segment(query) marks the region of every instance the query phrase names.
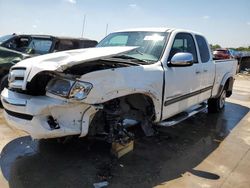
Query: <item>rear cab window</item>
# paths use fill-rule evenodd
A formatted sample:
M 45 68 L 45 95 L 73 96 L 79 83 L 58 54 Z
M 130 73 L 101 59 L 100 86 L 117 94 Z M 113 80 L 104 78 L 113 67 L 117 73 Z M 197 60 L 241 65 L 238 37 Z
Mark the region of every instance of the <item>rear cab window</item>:
M 204 37 L 199 35 L 195 35 L 195 36 L 198 46 L 200 54 L 200 56 L 202 63 L 205 63 L 209 61 L 210 59 L 210 54 L 209 50 L 208 45 Z

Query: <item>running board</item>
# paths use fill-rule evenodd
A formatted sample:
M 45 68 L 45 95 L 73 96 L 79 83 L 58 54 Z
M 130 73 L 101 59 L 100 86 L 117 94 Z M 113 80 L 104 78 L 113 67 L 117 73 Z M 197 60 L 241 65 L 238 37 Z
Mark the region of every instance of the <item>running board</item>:
M 198 113 L 206 109 L 207 108 L 207 104 L 205 103 L 203 103 L 190 110 L 183 112 L 172 117 L 158 123 L 157 126 L 169 127 L 177 124 Z

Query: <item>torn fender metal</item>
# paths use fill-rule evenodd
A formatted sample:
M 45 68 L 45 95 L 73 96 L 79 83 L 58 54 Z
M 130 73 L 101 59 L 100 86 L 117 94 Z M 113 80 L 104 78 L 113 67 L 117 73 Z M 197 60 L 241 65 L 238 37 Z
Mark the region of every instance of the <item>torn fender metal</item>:
M 83 137 L 87 135 L 88 133 L 89 127 L 93 118 L 95 114 L 98 110 L 97 108 L 93 106 L 89 106 L 83 113 L 82 120 L 81 132 L 80 137 Z
M 143 65 L 130 67 L 126 67 L 114 69 L 110 69 L 92 72 L 86 74 L 81 76 L 80 80 L 91 83 L 93 87 L 87 97 L 82 102 L 89 104 L 100 104 L 113 99 L 124 96 L 132 94 L 144 94 L 150 97 L 154 104 L 155 109 L 156 117 L 155 121 L 159 121 L 161 114 L 162 93 L 163 79 L 163 70 L 161 66 L 160 62 L 148 65 Z

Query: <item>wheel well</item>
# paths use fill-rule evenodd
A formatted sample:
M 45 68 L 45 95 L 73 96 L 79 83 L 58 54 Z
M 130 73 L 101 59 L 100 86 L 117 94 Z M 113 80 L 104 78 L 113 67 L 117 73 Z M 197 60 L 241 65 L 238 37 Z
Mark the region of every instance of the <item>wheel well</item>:
M 231 77 L 229 77 L 226 82 L 224 86 L 224 88 L 226 91 L 226 97 L 230 97 L 232 94 L 232 90 L 234 79 Z
M 228 90 L 229 82 L 230 78 L 228 78 L 224 86 L 225 89 Z
M 133 112 L 138 111 L 142 112 L 145 116 L 153 121 L 155 118 L 155 110 L 153 100 L 148 96 L 147 95 L 138 93 L 139 94 L 134 94 L 128 95 L 113 99 L 105 103 L 104 105 L 108 105 L 113 102 L 111 101 L 118 100 L 119 100 L 120 104 L 120 108 L 125 113 L 123 114 L 130 113 L 132 110 Z
M 154 106 L 153 101 L 149 96 L 142 94 L 132 94 L 110 100 L 102 104 L 103 105 L 103 109 L 99 110 L 94 116 L 91 122 L 91 124 L 89 130 L 89 135 L 94 135 L 98 133 L 99 132 L 109 132 L 107 127 L 110 123 L 111 115 L 113 120 L 117 118 L 121 120 L 124 119 L 129 119 L 134 120 L 138 122 L 153 122 L 155 119 L 155 110 Z M 109 124 L 108 122 L 109 119 Z

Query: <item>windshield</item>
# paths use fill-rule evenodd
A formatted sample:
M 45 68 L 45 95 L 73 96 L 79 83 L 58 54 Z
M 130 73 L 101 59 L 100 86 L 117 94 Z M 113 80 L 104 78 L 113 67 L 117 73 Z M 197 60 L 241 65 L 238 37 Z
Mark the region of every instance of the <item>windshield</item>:
M 29 54 L 44 54 L 49 53 L 52 45 L 52 40 L 49 38 L 37 38 L 39 37 L 33 38 L 29 36 L 16 36 L 1 45 L 3 46 L 10 49 L 24 53 Z
M 14 36 L 12 35 L 3 35 L 5 36 L 1 36 L 0 39 L 0 44 L 6 41 L 12 37 Z
M 119 32 L 117 33 L 112 33 L 110 34 L 101 41 L 99 43 L 96 47 L 118 46 L 139 46 L 136 49 L 126 53 L 124 54 L 126 55 L 133 58 L 145 61 L 151 62 L 155 62 L 159 60 L 163 51 L 166 40 L 168 33 L 164 32 Z
M 31 53 L 40 54 L 44 54 L 49 53 L 50 50 L 52 45 L 52 41 L 51 39 L 43 38 L 32 38 L 32 39 L 28 46 L 28 49 L 33 49 L 30 51 L 34 51 Z

